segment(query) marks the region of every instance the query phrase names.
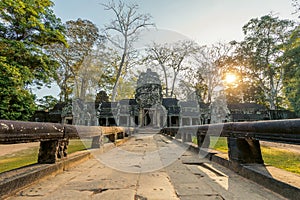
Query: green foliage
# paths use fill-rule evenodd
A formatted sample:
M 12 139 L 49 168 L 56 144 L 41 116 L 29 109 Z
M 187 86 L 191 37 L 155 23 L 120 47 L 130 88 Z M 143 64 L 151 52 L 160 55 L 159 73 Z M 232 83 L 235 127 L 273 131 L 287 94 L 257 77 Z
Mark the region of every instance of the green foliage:
M 24 1 L 16 0 L 0 0 L 0 62 L 1 68 L 0 81 L 1 79 L 0 88 L 1 92 L 0 119 L 23 120 L 28 120 L 32 114 L 35 108 L 34 103 L 34 97 L 27 88 L 29 85 L 34 83 L 38 85 L 49 82 L 54 75 L 57 64 L 45 52 L 44 45 L 55 43 L 64 43 L 65 41 L 62 33 L 64 29 L 59 19 L 56 18 L 51 9 L 52 3 L 50 0 L 33 1 L 28 0 Z
M 247 75 L 243 78 L 255 84 L 255 87 L 259 88 L 258 101 L 268 105 L 270 109 L 278 109 L 283 104 L 284 96 L 282 96 L 282 87 L 284 71 L 283 61 L 279 58 L 284 54 L 284 50 L 280 47 L 287 42 L 294 26 L 292 21 L 280 19 L 269 14 L 260 18 L 251 19 L 243 28 L 245 39 L 238 45 L 236 57 L 239 61 L 240 66 L 244 66 L 245 75 Z
M 77 19 L 76 21 L 71 20 L 66 22 L 65 26 L 66 30 L 66 37 L 68 45 L 66 46 L 62 44 L 53 44 L 46 47 L 48 51 L 56 60 L 59 64 L 56 74 L 55 79 L 57 83 L 61 90 L 60 97 L 60 101 L 66 102 L 70 100 L 70 97 L 74 91 L 75 87 L 75 97 L 79 97 L 84 99 L 85 95 L 84 91 L 88 89 L 85 86 L 85 84 L 80 84 L 86 82 L 86 72 L 95 70 L 95 67 L 92 67 L 93 63 L 91 61 L 92 56 L 94 48 L 101 43 L 99 31 L 95 24 L 88 20 Z M 83 74 L 83 69 L 85 71 Z
M 285 49 L 285 53 L 282 57 L 282 59 L 285 63 L 284 90 L 287 97 L 290 103 L 291 109 L 296 112 L 299 117 L 300 115 L 300 56 L 299 58 L 300 52 L 300 26 L 298 25 L 295 29 L 291 35 L 290 39 L 287 44 L 286 44 L 282 47 Z
M 0 118 L 3 119 L 24 120 L 28 120 L 35 110 L 34 97 L 28 90 L 24 89 L 24 80 L 29 76 L 30 72 L 26 71 L 26 68 L 22 71 L 14 66 L 9 65 L 3 57 L 0 57 L 0 89 L 1 87 L 0 96 Z
M 48 96 L 44 96 L 43 98 L 37 100 L 38 102 L 38 109 L 41 110 L 49 110 L 53 108 L 58 102 L 58 100 L 54 97 L 51 95 L 46 95 Z

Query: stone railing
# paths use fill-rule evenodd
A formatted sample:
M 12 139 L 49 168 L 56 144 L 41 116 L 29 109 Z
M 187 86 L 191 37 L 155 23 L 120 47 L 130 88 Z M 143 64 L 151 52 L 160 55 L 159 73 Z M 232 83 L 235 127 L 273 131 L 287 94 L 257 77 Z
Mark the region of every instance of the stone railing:
M 0 120 L 0 144 L 14 144 L 21 143 L 40 142 L 40 145 L 38 157 L 38 163 L 54 163 L 58 160 L 67 156 L 67 150 L 69 139 L 92 138 L 92 148 L 99 148 L 103 142 L 103 138 L 106 137 L 112 142 L 116 142 L 118 139 L 122 139 L 131 134 L 134 130 L 133 128 L 115 127 L 86 126 L 80 126 L 66 125 L 51 123 L 24 122 L 20 121 L 16 121 Z
M 182 142 L 192 142 L 192 137 L 196 138 L 199 149 L 208 147 L 210 143 L 210 136 L 227 137 L 228 153 L 229 160 L 239 163 L 256 163 L 263 164 L 263 162 L 259 140 L 284 143 L 300 144 L 300 119 L 294 119 L 290 120 L 278 120 L 268 121 L 246 122 L 237 122 L 205 125 L 181 127 L 171 127 L 162 129 L 162 133 L 182 140 Z

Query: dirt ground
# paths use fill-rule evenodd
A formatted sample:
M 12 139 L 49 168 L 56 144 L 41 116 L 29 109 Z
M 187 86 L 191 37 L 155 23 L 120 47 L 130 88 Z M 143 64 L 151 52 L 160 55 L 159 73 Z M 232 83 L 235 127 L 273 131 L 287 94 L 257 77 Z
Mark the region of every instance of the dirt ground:
M 274 147 L 280 149 L 287 150 L 291 152 L 299 153 L 300 155 L 300 145 L 294 145 L 290 144 L 278 143 L 270 142 L 260 141 L 261 146 Z
M 12 154 L 16 152 L 24 150 L 30 148 L 39 146 L 39 142 L 36 142 L 32 143 L 26 143 L 16 144 L 4 145 L 0 145 L 0 156 L 3 156 L 8 154 Z

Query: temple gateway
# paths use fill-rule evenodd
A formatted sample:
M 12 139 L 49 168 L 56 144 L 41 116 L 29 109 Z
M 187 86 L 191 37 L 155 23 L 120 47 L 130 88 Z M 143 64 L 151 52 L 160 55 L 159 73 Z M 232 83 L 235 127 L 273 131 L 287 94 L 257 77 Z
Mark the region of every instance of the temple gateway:
M 123 126 L 147 128 L 158 128 L 176 126 L 199 125 L 201 122 L 201 116 L 199 106 L 196 101 L 180 101 L 175 98 L 163 98 L 162 91 L 162 85 L 157 73 L 147 69 L 147 71 L 141 73 L 138 79 L 135 94 L 135 99 L 124 99 L 117 102 L 100 102 L 98 108 L 97 113 L 98 121 L 100 126 L 112 126 L 116 125 Z

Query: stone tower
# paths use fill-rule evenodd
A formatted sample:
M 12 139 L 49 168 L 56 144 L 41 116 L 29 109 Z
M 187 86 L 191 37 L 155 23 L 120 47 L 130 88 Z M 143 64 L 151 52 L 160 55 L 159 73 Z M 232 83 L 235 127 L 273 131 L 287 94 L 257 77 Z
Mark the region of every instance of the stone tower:
M 139 107 L 139 127 L 148 127 L 155 128 L 162 127 L 164 119 L 165 111 L 164 107 L 162 105 L 162 89 L 161 82 L 157 73 L 150 70 L 152 69 L 147 69 L 147 71 L 141 73 L 137 82 L 137 85 L 135 98 L 137 103 Z

